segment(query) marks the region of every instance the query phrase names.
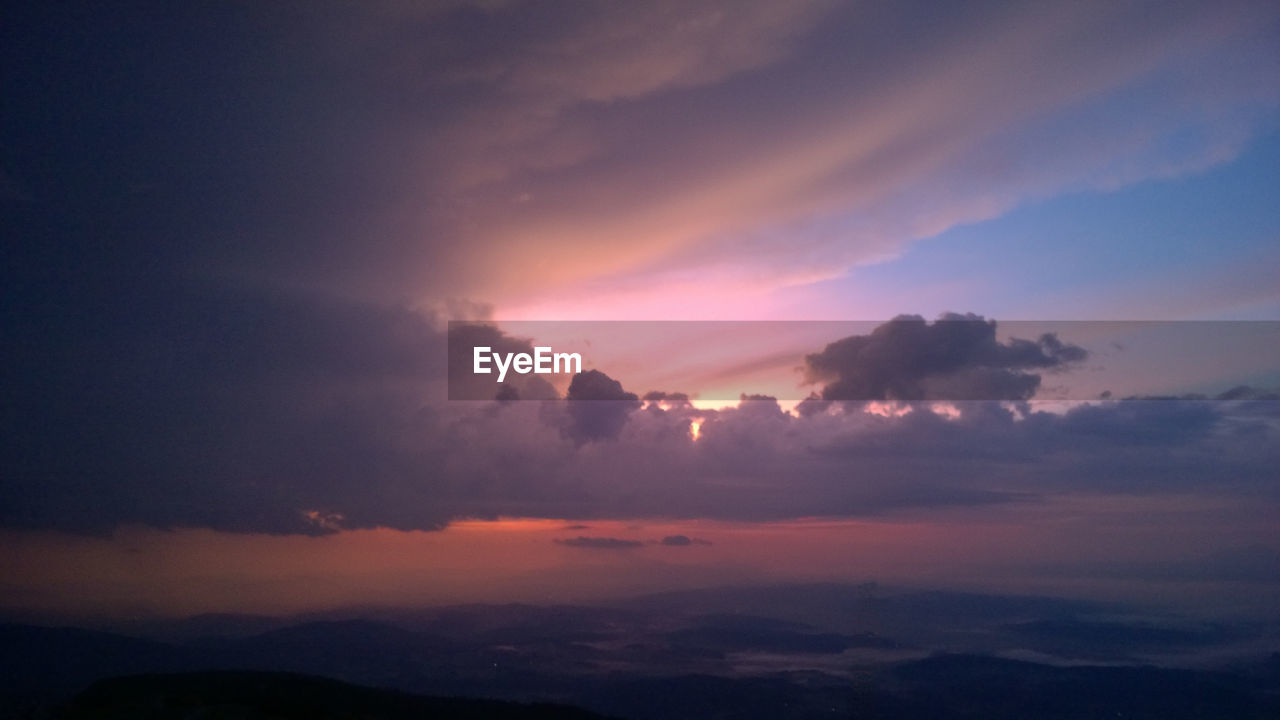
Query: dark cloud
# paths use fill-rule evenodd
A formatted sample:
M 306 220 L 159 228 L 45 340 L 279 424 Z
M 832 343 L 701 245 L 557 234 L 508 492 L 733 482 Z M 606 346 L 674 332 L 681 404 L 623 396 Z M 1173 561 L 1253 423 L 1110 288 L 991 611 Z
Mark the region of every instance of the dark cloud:
M 566 398 L 571 401 L 609 401 L 630 403 L 633 407 L 638 407 L 638 398 L 636 394 L 625 391 L 620 383 L 602 372 L 595 370 L 589 370 L 584 372 L 576 374 L 571 383 Z
M 702 539 L 692 538 L 682 534 L 666 536 L 660 541 L 660 545 L 675 547 L 685 547 L 693 545 L 710 545 L 710 542 Z
M 623 539 L 608 537 L 593 537 L 579 536 L 574 538 L 568 538 L 554 539 L 557 544 L 580 548 L 613 550 L 630 549 L 638 548 L 644 546 L 642 541 Z
M 1014 338 L 1002 343 L 996 339 L 996 322 L 977 315 L 946 313 L 931 325 L 919 316 L 900 316 L 865 335 L 850 336 L 827 345 L 821 352 L 805 355 L 806 382 L 823 384 L 821 400 L 1026 400 L 1040 387 L 1040 376 L 1028 370 L 1052 370 L 1087 357 L 1083 348 L 1062 342 L 1053 334 L 1045 334 L 1035 341 Z
M 558 394 L 551 384 L 538 375 L 508 372 L 501 383 L 497 383 L 496 374 L 479 374 L 474 372 L 474 351 L 476 347 L 489 348 L 490 352 L 502 355 L 525 354 L 532 355 L 534 351 L 531 340 L 508 336 L 493 324 L 473 322 L 449 322 L 447 334 L 448 360 L 448 391 L 450 400 L 544 400 L 557 398 Z
M 1181 400 L 1139 399 L 1110 404 L 1078 406 L 1059 418 L 1053 418 L 1050 428 L 1045 428 L 1044 439 L 1068 444 L 1077 442 L 1086 445 L 1112 444 L 1118 447 L 1131 448 L 1142 446 L 1175 446 L 1204 437 L 1221 422 L 1223 410 L 1213 403 L 1200 399 Z
M 397 434 L 421 421 L 423 404 L 442 395 L 443 343 L 430 318 L 405 309 L 287 294 L 193 285 L 165 289 L 162 298 L 136 287 L 137 300 L 80 308 L 23 335 L 34 351 L 9 365 L 3 379 L 5 440 L 0 448 L 7 479 L 0 487 L 5 525 L 106 529 L 127 522 L 281 532 L 322 532 L 303 513 L 336 509 L 357 522 L 379 515 L 356 487 L 376 493 L 386 478 L 407 471 L 408 454 Z M 397 524 L 434 527 L 448 519 L 428 504 L 393 511 Z
M 573 376 L 566 397 L 571 424 L 569 428 L 570 435 L 580 442 L 616 437 L 627 420 L 627 416 L 641 405 L 636 394 L 625 391 L 620 383 L 598 370 L 588 370 Z
M 826 412 L 834 405 L 833 401 L 824 400 L 812 393 L 796 405 L 796 413 L 802 417 L 807 417 Z
M 642 400 L 647 403 L 659 403 L 677 406 L 686 406 L 690 405 L 690 399 L 687 393 L 655 391 L 651 391 L 644 394 Z

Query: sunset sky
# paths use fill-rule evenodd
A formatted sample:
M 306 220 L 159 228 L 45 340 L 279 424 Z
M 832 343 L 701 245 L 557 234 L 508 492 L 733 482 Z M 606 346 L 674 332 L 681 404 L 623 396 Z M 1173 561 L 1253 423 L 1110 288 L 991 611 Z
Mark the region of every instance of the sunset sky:
M 222 611 L 284 613 L 352 605 L 572 600 L 676 588 L 795 579 L 872 580 L 1140 600 L 1258 614 L 1280 597 L 1280 6 L 1273 2 L 458 2 L 32 3 L 7 9 L 0 27 L 0 211 L 4 215 L 0 472 L 0 610 L 19 617 L 166 616 Z M 580 342 L 589 374 L 519 388 L 526 402 L 451 401 L 451 321 L 482 321 L 503 347 Z

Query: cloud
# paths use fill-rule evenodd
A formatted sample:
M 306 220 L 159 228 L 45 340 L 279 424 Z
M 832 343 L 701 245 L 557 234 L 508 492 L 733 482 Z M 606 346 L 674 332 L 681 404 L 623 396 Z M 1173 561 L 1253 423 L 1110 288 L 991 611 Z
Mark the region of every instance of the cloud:
M 805 376 L 808 383 L 822 383 L 821 400 L 1028 400 L 1040 386 L 1040 376 L 1027 371 L 1034 369 L 1053 370 L 1084 359 L 1087 354 L 1082 348 L 1061 342 L 1054 334 L 1045 334 L 1035 341 L 1014 338 L 1002 343 L 996 339 L 996 322 L 977 315 L 946 313 L 931 325 L 919 316 L 900 316 L 865 335 L 854 335 L 829 344 L 821 352 L 805 355 Z
M 686 406 L 690 405 L 690 399 L 687 393 L 655 391 L 646 392 L 642 399 L 646 403 L 650 403 L 665 404 L 675 406 Z
M 465 273 L 502 307 L 564 318 L 564 313 L 723 317 L 757 308 L 762 293 L 841 276 L 854 267 L 895 257 L 912 242 L 961 224 L 998 216 L 1025 202 L 1085 188 L 1110 189 L 1141 180 L 1195 172 L 1234 157 L 1263 126 L 1279 98 L 1267 73 L 1272 55 L 1263 29 L 1276 15 L 1260 6 L 1180 7 L 1151 24 L 1140 7 L 1080 4 L 1031 13 L 1000 5 L 966 6 L 943 13 L 923 5 L 799 7 L 776 18 L 753 4 L 722 41 L 733 48 L 720 54 L 668 47 L 684 28 L 716 28 L 717 5 L 690 3 L 660 12 L 620 10 L 563 24 L 563 34 L 539 38 L 541 52 L 522 59 L 527 67 L 471 86 L 482 101 L 442 138 L 454 179 L 475 172 L 467 187 L 449 189 L 488 215 L 473 218 L 476 254 L 465 258 Z M 535 80 L 571 61 L 579 67 L 556 84 Z M 598 30 L 596 20 L 655 30 L 642 38 L 627 30 Z M 514 63 L 504 52 L 482 61 L 506 68 Z M 530 196 L 507 213 L 503 198 Z M 496 27 L 520 17 L 496 13 Z M 1123 102 L 1129 92 L 1144 100 Z
M 707 411 L 682 401 L 648 403 L 601 371 L 576 375 L 565 399 L 530 402 L 445 402 L 447 332 L 437 317 L 408 309 L 298 294 L 194 286 L 166 294 L 142 335 L 113 307 L 87 309 L 42 342 L 55 343 L 42 357 L 75 358 L 76 362 L 13 364 L 4 384 L 0 525 L 104 533 L 122 525 L 208 527 L 226 531 L 319 534 L 354 528 L 439 529 L 456 518 L 544 517 L 577 519 L 710 518 L 738 521 L 894 514 L 920 508 L 981 508 L 1073 493 L 1187 493 L 1277 500 L 1270 480 L 1277 458 L 1275 403 L 1265 391 L 1232 389 L 1225 399 L 1129 399 L 1078 403 L 1053 412 L 1023 403 L 972 400 L 943 409 L 925 401 L 894 405 L 888 414 L 866 404 L 811 400 L 812 411 L 787 413 L 770 397 L 744 395 L 737 406 Z M 968 366 L 980 361 L 1033 368 L 1062 362 L 1067 342 L 993 342 L 988 321 L 960 321 L 961 333 L 912 319 L 913 342 L 862 335 L 867 347 L 906 352 L 905 370 L 885 363 L 892 379 L 954 365 L 920 339 L 934 339 Z M 688 431 L 693 420 L 701 422 L 697 440 Z M 520 342 L 495 334 L 494 343 Z
M 693 545 L 710 545 L 711 543 L 705 540 L 692 538 L 682 534 L 666 536 L 660 541 L 660 545 L 675 547 L 685 547 Z
M 627 419 L 628 414 L 639 408 L 641 404 L 634 393 L 626 392 L 620 383 L 597 370 L 588 370 L 574 375 L 566 395 L 568 412 L 572 422 L 569 427 L 569 434 L 580 442 L 616 437 Z
M 579 536 L 574 538 L 559 538 L 554 540 L 555 543 L 571 547 L 593 549 L 616 550 L 632 549 L 642 547 L 644 543 L 640 541 L 607 537 L 593 537 Z
M 899 254 L 909 242 L 1037 198 L 1195 171 L 1229 159 L 1275 117 L 1274 4 L 1062 5 L 1036 12 L 1004 5 L 671 2 L 667 4 L 331 4 L 321 8 L 250 4 L 228 13 L 187 6 L 168 15 L 88 4 L 70 13 L 36 4 L 14 21 L 12 107 L 7 146 L 31 150 L 4 158 L 0 190 L 14 230 L 0 274 L 7 351 L 0 379 L 0 525 L 104 533 L 125 524 L 273 533 L 326 533 L 341 528 L 439 529 L 457 517 L 707 517 L 736 520 L 881 514 L 926 507 L 976 507 L 1059 493 L 1219 493 L 1274 500 L 1275 404 L 1265 392 L 1228 391 L 1222 402 L 1109 400 L 1054 413 L 993 402 L 965 403 L 954 417 L 922 402 L 888 417 L 816 398 L 793 415 L 766 398 L 718 411 L 695 410 L 678 391 L 640 398 L 599 370 L 576 377 L 565 401 L 447 403 L 447 316 L 481 314 L 467 297 L 549 315 L 754 317 L 777 287 L 808 283 Z M 918 319 L 814 353 L 813 373 L 832 397 L 1021 399 L 1074 352 L 1051 337 L 995 343 L 985 322 L 961 323 L 958 335 Z M 71 33 L 91 63 L 49 62 Z M 514 351 L 529 345 L 489 327 L 477 337 Z M 518 397 L 552 397 L 531 378 Z
M 577 134 L 572 112 L 583 106 L 606 107 L 674 91 L 711 85 L 779 60 L 804 31 L 820 20 L 833 3 L 804 1 L 782 5 L 754 0 L 731 4 L 720 2 L 680 3 L 664 1 L 639 5 L 563 8 L 557 11 L 518 5 L 498 9 L 487 16 L 488 30 L 501 34 L 504 42 L 463 45 L 440 43 L 448 57 L 419 58 L 432 66 L 418 66 L 430 83 L 484 91 L 439 138 L 454 183 L 466 187 L 509 180 L 523 172 L 555 170 L 579 163 L 604 150 L 598 141 Z M 432 23 L 425 28 L 434 34 L 442 31 Z M 403 52 L 422 53 L 416 48 L 403 48 Z
M 1265 3 L 1185 4 L 1152 13 L 1142 5 L 1073 3 L 1032 11 L 1002 4 L 967 4 L 941 11 L 929 4 L 706 2 L 537 5 L 432 3 L 429 11 L 399 3 L 338 4 L 321 10 L 257 6 L 226 15 L 189 7 L 160 21 L 146 13 L 87 8 L 66 19 L 43 9 L 16 19 L 15 31 L 33 40 L 10 59 L 14 68 L 42 68 L 14 86 L 13 106 L 39 109 L 11 130 L 9 145 L 44 149 L 3 165 L 31 196 L 60 200 L 24 208 L 13 268 L 44 267 L 50 245 L 86 260 L 85 278 L 63 278 L 85 304 L 113 301 L 114 288 L 191 275 L 417 308 L 459 297 L 486 298 L 506 313 L 530 308 L 547 314 L 752 317 L 772 290 L 841 276 L 853 267 L 894 257 L 915 240 L 1052 195 L 1195 171 L 1234 157 L 1275 115 L 1273 7 Z M 133 142 L 93 128 L 38 122 L 42 117 L 77 117 L 88 106 L 108 125 L 133 128 Z M 50 63 L 46 55 L 71 33 L 99 61 L 89 67 Z M 146 63 L 119 48 L 125 33 Z
M 328 532 L 336 524 L 378 523 L 429 528 L 442 526 L 450 516 L 429 503 L 377 510 L 394 480 L 420 472 L 410 455 L 431 452 L 432 442 L 408 444 L 415 429 L 430 423 L 430 403 L 444 400 L 445 344 L 434 318 L 407 309 L 304 295 L 196 284 L 180 288 L 137 286 L 137 299 L 82 309 L 76 315 L 47 317 L 30 363 L 12 363 L 4 381 L 6 427 L 13 427 L 0 451 L 13 480 L 0 484 L 6 526 L 107 530 L 123 523 L 273 532 Z M 48 365 L 50 356 L 75 357 L 75 361 Z

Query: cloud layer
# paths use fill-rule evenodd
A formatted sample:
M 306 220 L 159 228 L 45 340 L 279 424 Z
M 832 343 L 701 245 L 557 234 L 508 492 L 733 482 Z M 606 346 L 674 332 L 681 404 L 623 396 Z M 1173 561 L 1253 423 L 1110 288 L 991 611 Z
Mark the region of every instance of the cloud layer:
M 660 517 L 753 520 L 886 514 L 924 508 L 983 506 L 1065 493 L 1202 493 L 1276 500 L 1271 479 L 1277 455 L 1275 402 L 1252 389 L 1233 389 L 1221 399 L 1107 400 L 1053 412 L 1023 403 L 976 401 L 947 405 L 814 401 L 788 414 L 770 397 L 745 397 L 737 406 L 715 411 L 696 408 L 677 393 L 636 396 L 600 370 L 576 375 L 565 399 L 536 402 L 445 402 L 446 329 L 419 313 L 301 297 L 194 289 L 170 298 L 163 342 L 140 346 L 131 339 L 108 338 L 86 347 L 98 361 L 93 375 L 76 375 L 80 362 L 29 369 L 22 382 L 6 384 L 4 467 L 0 518 L 7 527 L 105 531 L 126 523 L 279 533 L 326 533 L 348 528 L 434 529 L 460 518 L 515 516 L 578 519 Z M 992 364 L 1037 378 L 1030 368 L 1051 368 L 1077 355 L 1068 339 L 995 343 L 988 322 L 968 318 L 955 325 L 900 320 L 830 345 L 821 354 L 848 373 L 863 367 L 871 348 L 902 353 L 904 365 L 872 364 L 869 368 L 901 373 L 892 382 L 914 382 L 934 371 Z M 181 319 L 214 307 L 220 322 L 192 326 Z M 492 329 L 496 345 L 522 345 Z

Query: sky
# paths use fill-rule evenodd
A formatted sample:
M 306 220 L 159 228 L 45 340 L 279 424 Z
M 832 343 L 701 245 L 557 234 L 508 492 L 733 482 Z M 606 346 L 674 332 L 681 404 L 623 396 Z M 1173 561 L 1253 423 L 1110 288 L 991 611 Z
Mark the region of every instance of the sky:
M 0 611 L 28 616 L 288 612 L 355 604 L 580 599 L 714 583 L 866 579 L 1139 598 L 1256 612 L 1280 591 L 1280 403 L 1280 9 L 1273 3 L 458 2 L 67 3 L 8 8 L 0 35 L 0 211 L 4 218 L 0 459 Z M 482 321 L 475 336 L 514 352 L 548 342 L 580 343 L 587 371 L 576 377 L 518 379 L 501 402 L 488 384 L 470 401 L 454 400 L 460 329 L 449 321 Z

